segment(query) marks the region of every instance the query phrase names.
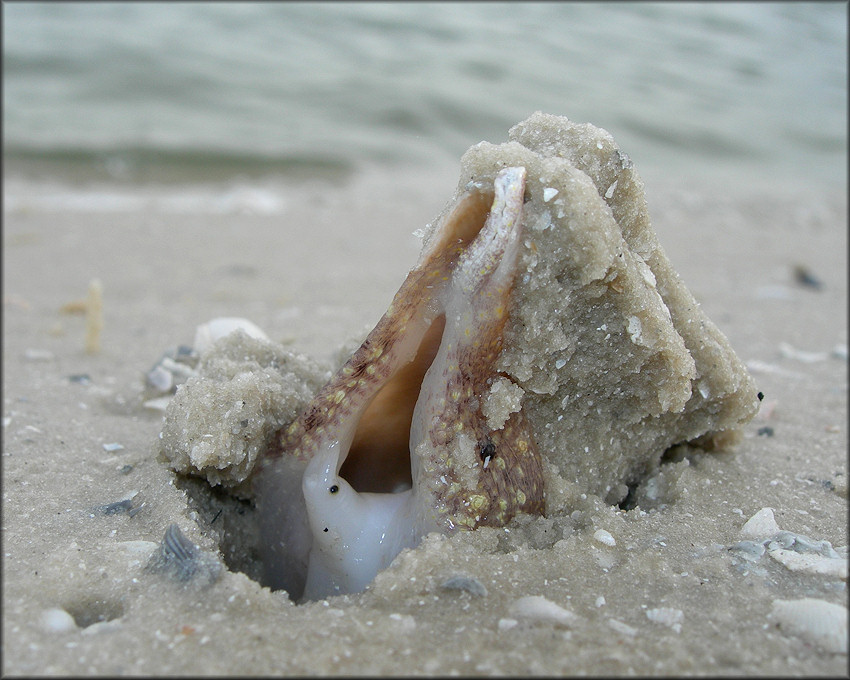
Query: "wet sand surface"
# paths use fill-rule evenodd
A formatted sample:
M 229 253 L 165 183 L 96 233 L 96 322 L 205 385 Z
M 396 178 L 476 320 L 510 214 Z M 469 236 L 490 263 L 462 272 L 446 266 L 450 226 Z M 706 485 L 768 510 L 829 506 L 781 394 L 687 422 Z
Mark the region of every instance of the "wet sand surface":
M 784 604 L 806 599 L 846 607 L 847 516 L 847 202 L 843 190 L 646 181 L 649 208 L 661 245 L 689 288 L 747 365 L 764 396 L 759 415 L 745 427 L 741 442 L 725 453 L 691 453 L 664 466 L 640 507 L 624 511 L 590 495 L 576 500 L 568 535 L 548 518 L 444 538 L 435 536 L 400 556 L 366 592 L 298 606 L 223 565 L 211 584 L 183 583 L 143 568 L 171 522 L 210 555 L 218 546 L 186 491 L 154 456 L 163 413 L 142 406 L 143 375 L 169 347 L 192 342 L 196 326 L 218 316 L 245 316 L 286 346 L 324 360 L 375 324 L 417 256 L 421 242 L 413 235 L 441 210 L 457 179 L 452 168 L 428 173 L 367 171 L 345 183 L 276 184 L 277 205 L 257 200 L 250 187 L 214 186 L 196 202 L 164 201 L 173 188 L 124 187 L 136 202 L 109 203 L 109 189 L 70 188 L 6 178 L 4 226 L 3 595 L 4 675 L 105 674 L 826 674 L 846 674 L 846 627 L 828 619 L 836 610 Z M 84 299 L 93 278 L 102 282 L 104 323 L 98 353 L 85 352 L 85 318 L 62 306 Z M 762 508 L 772 508 L 777 528 L 791 533 L 780 546 L 740 530 Z M 803 556 L 804 570 L 781 550 Z M 456 575 L 462 589 L 444 587 Z

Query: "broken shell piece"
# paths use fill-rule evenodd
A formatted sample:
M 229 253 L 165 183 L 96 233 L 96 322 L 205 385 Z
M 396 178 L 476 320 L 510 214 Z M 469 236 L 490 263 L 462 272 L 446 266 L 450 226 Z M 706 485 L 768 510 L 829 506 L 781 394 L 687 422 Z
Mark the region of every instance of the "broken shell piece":
M 200 355 L 204 354 L 216 341 L 232 333 L 237 330 L 241 330 L 251 337 L 261 340 L 269 340 L 268 336 L 255 324 L 247 319 L 235 317 L 217 317 L 197 327 L 193 345 L 193 349 Z
M 766 539 L 774 536 L 781 530 L 775 520 L 773 509 L 766 506 L 760 510 L 747 521 L 741 529 L 741 536 L 753 539 Z
M 478 580 L 471 577 L 461 575 L 457 575 L 449 578 L 441 584 L 440 588 L 444 590 L 455 591 L 463 591 L 467 592 L 471 595 L 478 597 L 487 597 L 487 588 Z
M 218 317 L 198 326 L 196 330 L 193 347 L 188 347 L 184 345 L 166 350 L 161 358 L 146 374 L 146 396 L 150 399 L 174 394 L 178 386 L 183 384 L 196 373 L 200 355 L 207 353 L 214 343 L 238 330 L 253 338 L 268 341 L 266 334 L 252 322 L 246 319 L 233 317 Z
M 608 531 L 603 529 L 598 529 L 593 535 L 594 540 L 600 543 L 610 547 L 614 547 L 616 545 L 616 541 L 612 535 Z
M 510 614 L 514 617 L 545 623 L 552 623 L 563 626 L 573 626 L 580 620 L 577 615 L 542 596 L 526 596 L 516 600 L 510 607 Z
M 828 652 L 847 654 L 848 649 L 847 634 L 847 626 L 848 612 L 846 607 L 813 598 L 805 598 L 797 600 L 774 600 L 772 616 L 782 630 L 799 637 L 806 641 L 817 645 Z
M 846 554 L 840 554 L 828 540 L 816 540 L 804 535 L 781 530 L 776 523 L 772 508 L 763 508 L 749 519 L 741 529 L 741 535 L 759 540 L 743 540 L 728 548 L 738 556 L 750 562 L 756 562 L 767 552 L 770 557 L 791 571 L 835 577 L 846 580 L 848 575 Z
M 795 533 L 788 531 L 780 531 L 765 543 L 768 550 L 787 549 L 791 549 L 798 553 L 813 553 L 832 558 L 840 558 L 829 541 L 823 540 L 818 541 L 804 535 Z
M 237 331 L 242 331 L 250 337 L 263 341 L 270 342 L 264 332 L 252 322 L 246 319 L 231 317 L 219 317 L 200 325 L 196 329 L 193 347 L 181 346 L 166 350 L 161 358 L 145 375 L 145 397 L 144 406 L 156 410 L 165 410 L 178 387 L 197 374 L 197 368 L 201 354 L 207 354 L 215 342 Z
M 745 540 L 732 545 L 728 548 L 738 556 L 747 561 L 752 562 L 756 562 L 765 554 L 765 546 L 761 543 L 749 540 Z
M 190 582 L 201 587 L 209 587 L 218 580 L 221 570 L 221 564 L 215 555 L 204 552 L 183 534 L 176 523 L 172 523 L 167 528 L 158 551 L 152 555 L 146 567 L 148 571 L 164 574 L 178 582 L 186 584 Z
M 171 348 L 165 351 L 160 359 L 147 373 L 145 377 L 146 389 L 146 395 L 150 398 L 157 398 L 164 395 L 172 395 L 176 390 L 178 386 L 186 382 L 195 372 L 199 357 L 192 347 L 182 346 Z
M 813 553 L 802 553 L 791 550 L 779 548 L 768 551 L 769 556 L 791 571 L 830 576 L 844 580 L 848 579 L 848 566 L 846 558 L 836 557 L 830 557 Z

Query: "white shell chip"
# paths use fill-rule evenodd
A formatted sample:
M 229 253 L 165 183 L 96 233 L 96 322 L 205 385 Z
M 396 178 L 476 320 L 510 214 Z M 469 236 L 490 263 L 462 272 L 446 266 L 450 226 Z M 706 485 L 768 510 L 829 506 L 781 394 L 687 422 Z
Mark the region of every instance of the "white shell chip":
M 743 526 L 740 533 L 742 537 L 758 539 L 763 539 L 771 537 L 778 533 L 781 530 L 775 520 L 773 511 L 770 507 L 765 507 L 760 510 L 747 521 Z
M 577 622 L 579 617 L 572 612 L 541 596 L 526 596 L 516 600 L 510 608 L 510 612 L 514 617 L 551 622 L 566 626 L 573 625 Z
M 783 631 L 797 636 L 830 652 L 848 654 L 847 630 L 848 611 L 846 607 L 821 600 L 808 598 L 797 600 L 774 600 L 772 615 Z

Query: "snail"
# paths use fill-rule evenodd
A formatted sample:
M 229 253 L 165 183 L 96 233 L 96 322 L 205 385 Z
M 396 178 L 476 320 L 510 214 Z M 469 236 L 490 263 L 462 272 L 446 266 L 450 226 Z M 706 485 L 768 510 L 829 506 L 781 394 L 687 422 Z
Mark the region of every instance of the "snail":
M 520 247 L 526 168 L 509 166 L 498 173 L 491 187 L 472 184 L 438 226 L 416 266 L 409 273 L 383 317 L 354 354 L 324 386 L 296 420 L 279 433 L 254 482 L 261 518 L 267 583 L 307 600 L 363 590 L 402 549 L 416 546 L 424 534 L 504 525 L 519 513 L 542 514 L 545 506 L 542 462 L 521 409 L 497 418 L 486 412 L 485 401 L 494 381 L 507 380 L 496 371 Z

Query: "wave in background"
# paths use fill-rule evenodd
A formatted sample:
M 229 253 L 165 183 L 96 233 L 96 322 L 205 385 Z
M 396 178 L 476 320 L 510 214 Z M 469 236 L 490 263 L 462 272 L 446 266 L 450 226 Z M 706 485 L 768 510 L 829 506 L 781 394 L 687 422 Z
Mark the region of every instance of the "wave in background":
M 7 169 L 79 179 L 183 181 L 276 174 L 292 177 L 348 173 L 368 164 L 434 166 L 455 163 L 466 148 L 480 140 L 503 141 L 509 127 L 537 109 L 606 127 L 645 174 L 679 177 L 716 176 L 843 185 L 846 181 L 847 125 L 847 7 L 845 3 L 521 3 L 3 3 L 4 155 Z

